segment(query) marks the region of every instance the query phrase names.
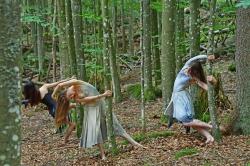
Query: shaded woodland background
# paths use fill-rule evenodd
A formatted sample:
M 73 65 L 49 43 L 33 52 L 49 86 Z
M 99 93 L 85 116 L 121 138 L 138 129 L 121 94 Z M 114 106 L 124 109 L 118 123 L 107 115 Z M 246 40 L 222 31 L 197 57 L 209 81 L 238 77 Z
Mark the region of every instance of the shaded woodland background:
M 17 146 L 22 146 L 21 151 L 22 157 L 17 157 L 17 161 L 9 160 L 14 166 L 21 161 L 21 165 L 191 165 L 249 165 L 250 160 L 249 119 L 250 70 L 249 66 L 250 58 L 250 15 L 249 0 L 243 0 L 237 3 L 231 0 L 212 0 L 208 1 L 194 0 L 145 0 L 139 1 L 131 0 L 24 0 L 20 2 L 13 1 L 1 3 L 0 9 L 1 14 L 7 16 L 0 19 L 0 25 L 4 27 L 0 31 L 1 40 L 0 50 L 7 49 L 11 51 L 3 51 L 1 80 L 4 86 L 0 86 L 1 96 L 9 96 L 5 88 L 14 90 L 13 96 L 19 96 L 20 88 L 17 81 L 33 80 L 39 87 L 42 83 L 55 81 L 74 76 L 95 85 L 101 93 L 106 89 L 112 89 L 114 94 L 112 99 L 107 100 L 108 112 L 115 111 L 124 128 L 137 140 L 149 149 L 140 149 L 133 147 L 120 138 L 114 139 L 111 147 L 107 142 L 106 148 L 108 157 L 107 161 L 99 161 L 96 148 L 83 150 L 78 148 L 77 128 L 68 145 L 61 147 L 62 135 L 54 133 L 54 122 L 42 105 L 32 108 L 22 108 L 21 118 L 18 110 L 16 115 L 22 119 L 21 126 L 19 121 L 11 112 L 1 117 L 2 124 L 1 128 L 6 129 L 7 124 L 16 125 L 10 132 L 18 132 Z M 212 73 L 220 82 L 214 87 L 210 85 L 208 97 L 203 91 L 191 90 L 194 97 L 196 117 L 206 122 L 223 125 L 226 129 L 222 134 L 222 142 L 205 146 L 203 138 L 196 133 L 186 134 L 181 125 L 176 123 L 171 129 L 166 129 L 167 119 L 162 114 L 170 100 L 175 76 L 187 59 L 198 54 L 214 54 L 217 58 L 215 62 L 204 67 L 208 73 Z M 0 163 L 5 160 L 5 149 L 13 146 L 8 142 L 9 138 L 2 135 L 3 149 L 0 154 Z M 18 103 L 18 98 L 8 101 L 3 97 L 0 101 L 4 110 L 13 105 L 19 108 Z M 72 115 L 74 121 L 81 124 L 78 107 Z M 8 70 L 9 66 L 20 66 L 20 72 L 15 68 Z M 18 148 L 14 148 L 13 152 L 20 156 Z M 14 86 L 7 84 L 7 80 L 12 81 Z M 22 79 L 18 77 L 18 73 L 22 75 Z M 22 42 L 19 46 L 14 44 Z M 11 119 L 6 123 L 6 119 Z

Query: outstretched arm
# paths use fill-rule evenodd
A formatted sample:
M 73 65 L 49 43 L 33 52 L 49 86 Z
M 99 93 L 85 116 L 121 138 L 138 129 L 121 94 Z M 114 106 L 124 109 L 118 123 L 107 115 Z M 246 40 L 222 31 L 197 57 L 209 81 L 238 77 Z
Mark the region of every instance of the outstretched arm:
M 196 78 L 194 78 L 198 86 L 199 86 L 203 89 L 207 91 L 208 90 L 208 86 L 207 83 L 205 83 Z M 207 77 L 207 81 L 214 85 L 218 82 L 217 81 L 212 75 L 208 76 Z
M 106 91 L 105 92 L 105 93 L 99 95 L 93 96 L 88 96 L 83 98 L 77 99 L 75 100 L 78 102 L 83 104 L 95 102 L 95 101 L 104 97 L 108 97 L 112 96 L 112 91 L 108 90 Z
M 205 63 L 206 62 L 208 57 L 206 56 L 208 55 L 199 55 L 194 57 L 193 57 L 186 62 L 185 64 L 185 68 L 188 67 L 190 67 L 194 64 L 198 62 L 203 63 Z
M 52 96 L 55 100 L 56 96 L 55 95 L 60 88 L 65 87 L 66 87 L 74 85 L 78 85 L 82 83 L 82 81 L 76 79 L 72 79 L 68 81 L 67 81 L 57 84 L 53 92 Z
M 43 85 L 44 87 L 48 88 L 52 88 L 58 85 L 58 84 L 74 79 L 72 78 L 69 78 L 62 80 L 52 83 L 47 83 Z

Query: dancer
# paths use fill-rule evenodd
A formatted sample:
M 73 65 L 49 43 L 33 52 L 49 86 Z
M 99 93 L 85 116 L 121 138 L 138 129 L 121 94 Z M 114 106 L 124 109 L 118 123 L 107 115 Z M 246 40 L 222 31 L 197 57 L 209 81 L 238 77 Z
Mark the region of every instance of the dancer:
M 58 105 L 56 112 L 55 122 L 57 126 L 65 123 L 70 125 L 66 133 L 65 138 L 65 143 L 67 142 L 69 137 L 71 133 L 75 128 L 75 124 L 69 123 L 67 116 L 69 109 L 69 104 L 71 99 L 79 103 L 84 105 L 84 115 L 82 127 L 82 132 L 80 140 L 80 146 L 86 148 L 96 145 L 99 147 L 102 159 L 105 159 L 105 155 L 103 147 L 103 143 L 107 138 L 107 130 L 106 121 L 105 106 L 105 102 L 104 98 L 113 96 L 110 90 L 105 91 L 105 93 L 101 94 L 98 92 L 94 86 L 86 82 L 79 80 L 74 79 L 69 81 L 64 82 L 57 85 L 52 95 L 53 98 L 56 98 L 56 94 L 59 89 L 63 87 L 67 87 L 67 89 L 60 94 L 57 101 Z M 132 138 L 126 132 L 120 124 L 117 119 L 113 113 L 113 122 L 115 134 L 123 137 L 128 140 L 132 144 L 137 146 L 144 147 Z
M 208 60 L 213 60 L 215 56 L 211 55 L 210 56 L 204 55 L 198 55 L 188 60 L 178 74 L 174 83 L 172 98 L 166 110 L 165 109 L 165 114 L 168 114 L 170 116 L 169 127 L 172 125 L 172 117 L 176 118 L 179 121 L 186 127 L 191 127 L 195 129 L 204 136 L 206 137 L 206 143 L 210 143 L 214 141 L 213 137 L 208 130 L 212 128 L 212 125 L 206 123 L 194 118 L 193 102 L 189 93 L 188 88 L 191 84 L 196 84 L 204 90 L 208 90 L 207 81 L 211 82 L 211 83 L 215 84 L 217 82 L 213 76 L 207 76 L 207 80 L 202 67 L 202 63 L 204 63 Z
M 54 88 L 60 83 L 67 81 L 71 80 L 70 79 L 67 79 L 52 83 L 46 83 L 44 84 L 38 89 L 32 81 L 28 80 L 25 82 L 23 90 L 23 93 L 25 100 L 22 101 L 22 104 L 24 104 L 26 108 L 28 105 L 35 106 L 41 103 L 45 105 L 46 105 L 50 115 L 54 118 L 55 118 L 55 113 L 57 105 L 55 100 L 51 97 L 52 93 L 50 92 L 49 91 L 50 88 Z M 60 126 L 57 131 L 61 133 L 62 132 L 62 128 Z M 71 108 L 75 107 L 74 106 L 72 103 Z

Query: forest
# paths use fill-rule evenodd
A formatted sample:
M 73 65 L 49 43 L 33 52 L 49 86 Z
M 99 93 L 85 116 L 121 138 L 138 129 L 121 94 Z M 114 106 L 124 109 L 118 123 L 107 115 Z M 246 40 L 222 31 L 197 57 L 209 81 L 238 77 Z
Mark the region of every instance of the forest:
M 0 85 L 0 166 L 43 166 L 122 165 L 126 166 L 183 165 L 219 166 L 224 165 L 250 166 L 250 49 L 250 0 L 92 0 L 0 0 Z

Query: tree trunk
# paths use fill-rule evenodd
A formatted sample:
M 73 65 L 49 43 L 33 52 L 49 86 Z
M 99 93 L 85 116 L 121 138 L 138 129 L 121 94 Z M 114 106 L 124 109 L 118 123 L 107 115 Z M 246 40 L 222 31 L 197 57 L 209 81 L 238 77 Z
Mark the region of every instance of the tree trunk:
M 200 13 L 199 11 L 200 5 L 201 0 L 190 0 L 190 34 L 189 38 L 190 42 L 190 57 L 197 56 L 195 55 L 199 55 L 200 51 L 200 21 L 199 17 Z M 196 86 L 192 86 L 191 89 L 191 94 L 194 105 L 194 109 L 197 114 L 200 114 L 201 110 L 202 111 L 200 106 L 199 95 L 201 90 Z
M 183 62 L 182 60 L 185 55 L 186 55 L 185 41 L 185 37 L 184 20 L 184 5 L 182 4 L 182 0 L 178 0 L 177 12 L 176 17 L 176 50 L 175 54 L 176 60 L 176 73 L 178 73 L 183 66 Z
M 38 78 L 40 81 L 43 76 L 44 74 L 44 58 L 45 54 L 44 45 L 44 39 L 43 35 L 44 29 L 41 24 L 42 23 L 38 24 L 37 25 L 37 42 L 38 58 L 38 68 L 39 76 Z M 39 14 L 43 15 L 43 0 L 37 0 L 38 11 L 38 15 Z M 43 17 L 42 15 L 41 17 Z
M 161 81 L 161 75 L 160 60 L 160 56 L 159 43 L 159 39 L 158 22 L 158 15 L 156 9 L 152 9 L 152 40 L 152 45 L 154 64 L 154 73 L 155 85 L 160 85 Z M 157 0 L 153 0 L 155 1 Z
M 130 13 L 129 16 L 129 32 L 128 36 L 129 46 L 129 57 L 131 57 L 131 59 L 134 55 L 134 42 L 133 38 L 134 34 L 133 32 L 134 22 L 134 15 L 135 15 L 133 7 L 132 9 L 133 2 L 134 4 L 133 0 L 130 0 L 131 6 L 132 7 L 129 7 L 130 12 L 128 13 Z M 123 15 L 122 17 L 124 17 Z
M 110 82 L 111 78 L 110 79 L 109 56 L 109 34 L 109 30 L 108 9 L 108 0 L 102 0 L 102 9 L 103 27 L 103 53 L 104 61 L 103 59 L 104 65 L 104 78 L 105 90 L 110 90 L 111 88 Z M 109 140 L 111 144 L 112 148 L 112 152 L 115 153 L 117 152 L 117 147 L 115 139 L 115 135 L 113 125 L 112 106 L 112 98 L 107 98 L 106 101 L 106 106 L 108 126 L 108 130 Z
M 116 26 L 117 18 L 117 7 L 116 0 L 112 0 L 112 16 L 113 14 L 112 21 L 112 37 L 110 32 L 109 34 L 110 38 L 111 42 L 110 41 L 111 47 L 111 52 L 110 63 L 110 67 L 112 82 L 113 87 L 114 99 L 116 103 L 120 102 L 122 100 L 122 96 L 121 92 L 120 81 L 117 66 L 116 54 L 117 52 L 117 24 Z
M 77 71 L 77 66 L 76 57 L 75 48 L 74 35 L 73 26 L 72 15 L 71 4 L 71 0 L 66 0 L 66 29 L 67 33 L 68 47 L 68 51 L 70 58 L 71 75 L 78 76 Z
M 73 23 L 74 31 L 75 47 L 77 60 L 79 57 L 80 65 L 80 79 L 86 81 L 87 79 L 85 64 L 84 51 L 83 44 L 82 27 L 82 16 L 81 18 L 82 11 L 81 0 L 72 0 L 72 7 Z
M 250 58 L 250 24 L 250 9 L 249 7 L 245 9 L 243 8 L 239 8 L 237 9 L 236 20 L 237 24 L 236 39 L 236 75 L 237 77 L 236 82 L 237 86 L 236 91 L 236 99 L 237 97 L 236 105 L 236 109 L 238 117 L 235 126 L 235 130 L 239 133 L 246 134 L 244 135 L 249 135 L 250 133 L 250 127 L 249 129 L 250 123 L 250 107 L 249 103 L 250 99 L 250 64 L 249 66 Z
M 199 16 L 200 14 L 199 10 L 200 6 L 200 0 L 190 0 L 190 33 L 190 56 L 192 57 L 198 55 L 199 55 L 200 51 L 200 20 Z
M 162 90 L 164 106 L 163 109 L 165 110 L 171 98 L 173 86 L 175 78 L 175 20 L 175 11 L 176 1 L 174 0 L 164 0 L 163 2 L 162 23 L 162 46 L 161 65 L 161 69 L 165 69 L 161 71 L 162 75 Z
M 144 75 L 145 91 L 147 94 L 147 99 L 149 96 L 149 99 L 155 99 L 154 92 L 152 81 L 152 68 L 151 49 L 151 35 L 150 10 L 150 0 L 144 0 L 143 3 L 143 50 L 145 63 L 144 64 Z
M 3 17 L 0 17 L 0 37 L 1 35 L 0 46 L 1 57 L 0 62 L 0 83 L 1 81 L 0 90 L 0 131 L 1 129 L 0 138 L 0 165 L 6 166 L 9 165 L 21 165 L 21 148 L 21 129 L 20 125 L 21 117 L 20 103 L 21 83 L 20 73 L 21 49 L 21 39 L 22 35 L 21 22 L 21 11 L 20 7 L 21 5 L 21 1 L 10 0 L 6 1 L 0 1 L 0 15 Z
M 121 0 L 121 26 L 122 40 L 122 53 L 125 53 L 126 51 L 126 41 L 125 26 L 125 13 L 124 0 Z
M 143 39 L 143 0 L 141 0 L 140 11 L 140 44 L 141 60 L 141 114 L 142 130 L 144 134 L 146 132 L 146 128 L 145 113 L 145 104 L 144 87 L 144 60 Z
M 60 75 L 61 79 L 63 79 L 69 76 L 70 74 L 69 61 L 69 57 L 67 51 L 67 47 L 66 30 L 66 23 L 65 6 L 65 0 L 55 0 L 57 1 L 58 9 L 58 15 L 59 33 L 59 40 L 60 64 Z
M 56 27 L 55 29 L 56 25 L 56 17 L 57 9 L 56 0 L 54 0 L 54 6 L 53 6 L 54 8 L 52 28 L 52 60 L 53 64 L 52 62 L 53 66 L 52 64 L 53 68 L 53 82 L 56 82 Z
M 215 91 L 213 85 L 208 82 L 208 103 L 210 115 L 210 117 L 212 124 L 213 127 L 212 132 L 214 137 L 217 142 L 221 141 L 221 135 L 217 120 L 216 110 Z M 208 55 L 213 55 L 214 53 L 214 32 L 213 34 L 215 23 L 215 16 L 216 0 L 211 0 L 210 3 L 210 9 L 209 28 L 208 45 L 209 43 L 208 50 Z M 207 64 L 208 75 L 212 75 L 212 64 L 213 63 L 209 62 Z

